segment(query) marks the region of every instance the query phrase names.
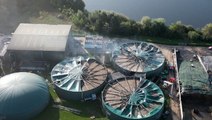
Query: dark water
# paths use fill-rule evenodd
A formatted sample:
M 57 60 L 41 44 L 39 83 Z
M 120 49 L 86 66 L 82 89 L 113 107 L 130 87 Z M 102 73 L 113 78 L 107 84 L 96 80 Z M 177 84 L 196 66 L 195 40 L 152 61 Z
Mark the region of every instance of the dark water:
M 175 22 L 179 20 L 186 24 L 192 25 L 194 27 L 201 27 L 208 23 L 212 23 L 212 0 L 84 0 L 86 7 L 89 11 L 100 10 L 109 10 L 118 12 L 123 14 L 135 20 L 139 20 L 143 16 L 149 16 L 152 18 L 158 18 L 160 17 L 165 18 L 167 23 L 169 24 Z

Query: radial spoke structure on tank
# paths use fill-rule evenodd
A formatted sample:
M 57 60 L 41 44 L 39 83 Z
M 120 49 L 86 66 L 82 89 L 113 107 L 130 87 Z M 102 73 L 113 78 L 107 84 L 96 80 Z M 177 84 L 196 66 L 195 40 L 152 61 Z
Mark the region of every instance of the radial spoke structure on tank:
M 78 57 L 73 57 L 75 58 L 70 58 L 66 59 L 60 63 L 56 65 L 53 69 L 51 73 L 52 80 L 54 83 L 54 84 L 63 89 L 69 91 L 74 91 L 78 92 L 90 90 L 95 88 L 103 84 L 107 77 L 107 70 L 104 66 L 99 63 L 94 59 L 90 58 Z
M 103 105 L 110 110 L 112 110 L 116 114 L 125 118 L 134 119 L 138 119 L 150 117 L 153 112 L 157 113 L 161 111 L 164 105 L 164 96 L 162 92 L 158 86 L 152 82 L 143 78 L 143 79 L 135 77 L 125 77 L 117 79 L 111 81 L 105 88 L 102 94 Z

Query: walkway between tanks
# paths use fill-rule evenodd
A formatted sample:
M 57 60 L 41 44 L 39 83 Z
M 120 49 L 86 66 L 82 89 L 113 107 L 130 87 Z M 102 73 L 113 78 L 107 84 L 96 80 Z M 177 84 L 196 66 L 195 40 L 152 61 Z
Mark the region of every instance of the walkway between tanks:
M 170 105 L 171 114 L 171 118 L 169 119 L 174 120 L 180 120 L 181 115 L 180 114 L 180 107 L 178 98 L 175 96 L 174 97 L 170 97 L 170 103 L 169 107 Z M 175 95 L 177 94 L 176 89 L 173 90 L 173 91 L 174 96 Z
M 170 114 L 168 118 L 168 120 L 182 120 L 183 115 L 182 117 L 181 113 L 182 115 L 181 111 L 182 105 L 181 100 L 181 96 L 179 96 L 178 89 L 179 88 L 174 86 L 178 86 L 179 86 L 179 82 L 177 81 L 176 82 L 176 85 L 174 85 L 173 90 L 173 91 L 172 95 L 169 95 L 169 99 L 170 97 L 169 102 L 170 102 L 169 105 L 169 110 Z M 173 53 L 172 54 L 171 50 L 165 50 L 165 54 L 169 56 L 166 57 L 170 58 L 168 60 L 169 63 L 173 63 L 173 64 L 175 67 L 175 69 L 179 69 L 177 67 L 176 55 L 175 52 Z M 178 71 L 176 70 L 175 76 L 169 74 L 170 77 L 176 77 L 176 80 L 179 80 L 178 79 Z M 164 49 L 161 51 L 164 52 Z

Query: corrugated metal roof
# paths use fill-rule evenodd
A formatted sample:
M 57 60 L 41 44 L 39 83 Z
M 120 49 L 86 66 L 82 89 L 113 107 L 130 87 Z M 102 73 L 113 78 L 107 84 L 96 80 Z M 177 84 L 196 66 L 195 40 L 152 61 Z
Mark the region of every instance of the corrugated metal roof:
M 57 25 L 39 24 L 27 24 L 21 23 L 16 30 L 13 35 L 10 43 L 8 49 L 11 50 L 24 50 L 43 51 L 65 51 L 66 44 L 68 39 L 71 28 L 71 25 Z

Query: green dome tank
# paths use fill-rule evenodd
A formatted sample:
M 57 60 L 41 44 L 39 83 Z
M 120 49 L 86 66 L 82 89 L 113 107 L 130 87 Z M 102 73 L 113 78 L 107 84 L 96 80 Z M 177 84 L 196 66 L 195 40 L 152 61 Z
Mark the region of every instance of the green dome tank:
M 164 105 L 164 95 L 160 88 L 157 85 L 150 81 L 145 79 L 133 77 L 122 77 L 124 78 L 119 78 L 115 80 L 111 80 L 104 89 L 102 93 L 102 101 L 103 107 L 106 113 L 106 114 L 110 120 L 154 120 L 159 119 L 163 111 Z
M 28 120 L 34 117 L 38 114 L 48 105 L 49 99 L 49 94 L 48 87 L 43 78 L 35 74 L 23 72 L 19 72 L 17 73 L 13 73 L 0 78 L 0 119 L 3 120 Z

